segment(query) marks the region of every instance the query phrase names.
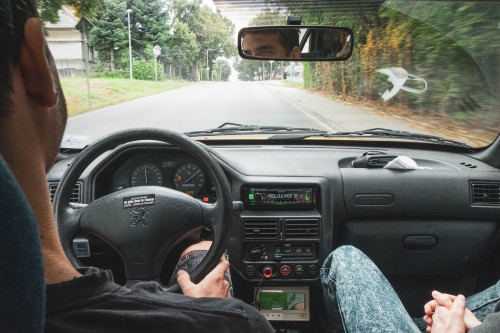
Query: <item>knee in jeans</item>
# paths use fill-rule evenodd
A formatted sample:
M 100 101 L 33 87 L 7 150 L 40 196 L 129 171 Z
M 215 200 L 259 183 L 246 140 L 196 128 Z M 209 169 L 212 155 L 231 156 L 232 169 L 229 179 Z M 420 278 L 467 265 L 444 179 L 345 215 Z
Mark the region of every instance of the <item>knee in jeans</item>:
M 323 271 L 335 274 L 338 270 L 344 268 L 348 268 L 357 265 L 366 258 L 363 252 L 353 246 L 349 245 L 345 245 L 338 248 L 331 253 L 327 258 L 323 266 Z
M 364 253 L 355 247 L 351 245 L 344 245 L 334 250 L 331 254 L 331 256 L 336 259 L 343 262 L 349 261 L 356 260 L 361 257 L 365 257 Z
M 342 245 L 332 252 L 339 254 L 363 253 L 360 250 L 355 247 L 351 245 Z

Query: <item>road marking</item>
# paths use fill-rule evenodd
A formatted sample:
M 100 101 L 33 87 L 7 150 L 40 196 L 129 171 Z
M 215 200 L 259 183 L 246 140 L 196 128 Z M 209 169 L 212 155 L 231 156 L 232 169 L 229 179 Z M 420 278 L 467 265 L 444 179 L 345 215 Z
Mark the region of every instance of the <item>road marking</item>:
M 308 112 L 303 109 L 299 106 L 293 103 L 279 93 L 279 91 L 275 91 L 276 95 L 283 101 L 295 108 L 301 112 L 327 130 L 327 132 L 332 133 L 338 132 L 338 131 Z

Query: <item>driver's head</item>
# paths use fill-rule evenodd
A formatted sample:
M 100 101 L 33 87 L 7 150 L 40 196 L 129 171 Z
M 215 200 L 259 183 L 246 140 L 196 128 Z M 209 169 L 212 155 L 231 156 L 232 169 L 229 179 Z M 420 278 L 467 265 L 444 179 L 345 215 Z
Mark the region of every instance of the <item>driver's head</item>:
M 47 170 L 51 167 L 57 153 L 66 122 L 66 106 L 53 59 L 47 47 L 43 34 L 43 26 L 38 14 L 37 8 L 32 0 L 0 0 L 0 152 L 8 162 L 17 161 L 22 158 L 21 149 L 29 149 L 33 151 L 34 157 L 41 159 Z
M 244 53 L 252 56 L 273 59 L 300 59 L 301 55 L 301 52 L 299 44 L 299 34 L 298 29 L 266 29 L 264 30 L 249 30 L 242 35 L 242 49 Z

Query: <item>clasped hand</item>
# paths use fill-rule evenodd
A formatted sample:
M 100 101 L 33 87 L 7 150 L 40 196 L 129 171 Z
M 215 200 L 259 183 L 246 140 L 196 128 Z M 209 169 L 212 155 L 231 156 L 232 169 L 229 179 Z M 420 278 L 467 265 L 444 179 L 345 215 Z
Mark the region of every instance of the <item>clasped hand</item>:
M 481 323 L 469 309 L 465 308 L 465 297 L 461 295 L 456 296 L 433 291 L 432 294 L 433 299 L 424 305 L 425 316 L 423 318 L 425 322 L 429 325 L 426 330 L 429 333 L 463 333 L 467 332 L 474 327 L 481 324 Z

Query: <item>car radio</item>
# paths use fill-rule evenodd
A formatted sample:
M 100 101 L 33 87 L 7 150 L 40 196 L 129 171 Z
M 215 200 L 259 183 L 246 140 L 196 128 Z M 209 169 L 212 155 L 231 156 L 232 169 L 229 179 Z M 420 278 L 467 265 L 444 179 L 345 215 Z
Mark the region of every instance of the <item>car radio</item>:
M 281 187 L 255 187 L 244 187 L 242 190 L 243 201 L 247 209 L 260 209 L 264 208 L 269 209 L 287 209 L 294 208 L 309 209 L 314 207 L 316 203 L 316 189 L 313 187 L 299 187 L 295 188 Z

